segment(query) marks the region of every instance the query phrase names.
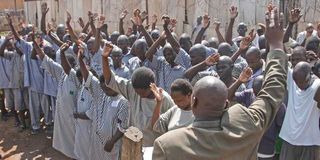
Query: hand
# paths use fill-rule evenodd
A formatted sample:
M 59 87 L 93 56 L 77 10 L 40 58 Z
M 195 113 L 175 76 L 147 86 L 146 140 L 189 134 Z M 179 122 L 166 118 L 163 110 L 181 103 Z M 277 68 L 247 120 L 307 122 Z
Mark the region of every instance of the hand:
M 70 24 L 72 17 L 71 19 L 71 15 L 67 10 L 66 12 L 67 14 L 67 18 L 66 23 L 69 24 Z
M 114 146 L 114 142 L 110 140 L 108 140 L 105 145 L 104 148 L 105 151 L 107 152 L 111 152 Z
M 301 15 L 301 10 L 299 8 L 295 8 L 291 10 L 288 18 L 289 22 L 293 24 L 297 23 L 303 15 L 302 13 Z
M 89 22 L 92 23 L 93 23 L 96 17 L 96 14 L 94 14 L 90 11 L 88 11 Z
M 210 15 L 209 17 L 206 13 L 203 17 L 202 24 L 203 22 L 203 28 L 208 28 L 210 24 Z
M 170 17 L 168 15 L 164 15 L 162 16 L 163 24 L 163 28 L 168 29 L 168 27 L 171 21 L 170 22 Z
M 158 88 L 154 83 L 151 83 L 150 86 L 150 88 L 153 93 L 155 97 L 157 102 L 162 102 L 163 98 L 163 93 L 162 95 L 163 89 L 162 88 Z
M 174 18 L 172 19 L 170 19 L 171 28 L 175 28 L 177 24 L 177 20 Z
M 6 15 L 6 18 L 9 25 L 12 25 L 12 18 L 8 12 Z
M 84 53 L 84 46 L 80 44 L 79 46 L 78 44 L 78 49 L 79 47 L 78 52 L 78 59 L 84 59 L 85 58 Z
M 266 14 L 266 30 L 265 37 L 268 42 L 270 46 L 270 50 L 275 49 L 283 49 L 283 39 L 284 35 L 283 24 L 283 14 L 280 14 L 280 17 L 278 14 L 277 8 L 271 5 L 268 6 L 268 11 Z
M 238 15 L 237 7 L 233 6 L 231 6 L 231 8 L 229 10 L 230 14 L 230 18 L 233 19 L 235 19 Z
M 85 26 L 83 19 L 80 17 L 79 16 L 77 23 L 78 21 L 78 23 L 83 29 Z
M 251 77 L 253 73 L 252 69 L 250 67 L 246 67 L 241 73 L 238 79 L 240 82 L 244 83 L 248 82 Z
M 216 64 L 219 60 L 220 56 L 220 54 L 216 53 L 218 54 L 214 54 L 206 58 L 205 63 L 207 66 L 212 66 Z
M 140 15 L 142 22 L 147 18 L 148 18 L 148 13 L 145 11 L 144 11 L 140 13 Z
M 100 15 L 98 19 L 98 24 L 97 28 L 101 28 L 101 27 L 104 23 L 106 18 L 104 17 L 106 16 Z
M 64 52 L 71 46 L 67 43 L 64 43 L 60 48 L 60 53 L 63 54 L 64 54 Z
M 219 31 L 220 26 L 221 22 L 220 21 L 216 21 L 214 22 L 215 28 L 216 29 L 214 30 Z
M 137 8 L 134 12 L 134 16 L 135 17 L 131 18 L 131 22 L 135 25 L 137 26 L 141 26 L 142 25 L 142 21 L 140 13 L 140 10 L 138 9 Z
M 44 16 L 45 15 L 48 13 L 49 9 L 47 6 L 47 3 L 45 2 L 41 4 L 41 12 Z
M 128 12 L 129 11 L 125 10 L 121 13 L 120 18 L 120 20 L 124 20 L 128 13 Z
M 155 13 L 152 17 L 152 23 L 155 24 L 157 23 L 157 15 Z
M 261 23 L 258 23 L 258 27 L 259 25 L 260 27 L 263 31 L 264 33 L 266 29 L 266 28 L 265 24 Z
M 111 55 L 110 54 L 112 51 L 114 47 L 111 43 L 108 42 L 107 41 L 103 50 L 102 56 L 105 58 L 107 58 Z
M 240 50 L 241 50 L 243 51 L 248 49 L 251 43 L 255 38 L 256 34 L 255 35 L 254 29 L 252 29 L 249 34 L 249 35 L 243 38 L 240 43 L 240 48 L 239 46 Z

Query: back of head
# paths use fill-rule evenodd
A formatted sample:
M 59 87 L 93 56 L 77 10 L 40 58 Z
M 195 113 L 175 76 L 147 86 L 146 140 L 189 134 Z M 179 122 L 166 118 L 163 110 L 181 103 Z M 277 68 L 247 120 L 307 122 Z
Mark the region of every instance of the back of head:
M 292 75 L 295 82 L 298 87 L 303 90 L 307 89 L 309 87 L 311 79 L 311 72 L 312 70 L 310 64 L 306 62 L 300 62 L 295 65 L 295 66 L 292 73 L 293 73 Z
M 205 58 L 206 54 L 206 49 L 204 45 L 202 44 L 197 44 L 193 45 L 190 49 L 190 57 L 191 55 L 204 56 Z
M 257 59 L 260 59 L 261 58 L 261 54 L 260 50 L 256 47 L 252 46 L 254 47 L 251 47 L 247 50 L 246 55 L 246 57 L 253 57 Z
M 260 35 L 262 36 L 259 36 L 259 40 L 258 41 L 260 50 L 261 49 L 266 49 L 266 40 L 264 35 Z
M 264 79 L 264 76 L 262 75 L 257 76 L 255 79 L 254 77 L 253 84 L 253 90 L 255 95 L 257 95 L 260 91 L 261 90 Z
M 140 67 L 133 72 L 131 80 L 133 88 L 138 89 L 145 89 L 149 88 L 150 84 L 155 82 L 155 77 L 154 73 L 151 69 L 144 67 Z
M 220 53 L 222 55 L 231 57 L 233 54 L 233 53 L 231 45 L 225 42 L 221 43 L 218 47 L 218 53 Z
M 192 105 L 192 109 L 194 114 L 196 118 L 209 118 L 220 117 L 225 109 L 227 103 L 228 91 L 228 90 L 225 84 L 219 79 L 215 77 L 209 76 L 208 76 L 199 80 L 195 85 L 193 90 Z
M 219 42 L 217 38 L 213 37 L 212 37 L 208 40 L 209 46 L 207 47 L 211 47 L 217 49 L 219 45 Z

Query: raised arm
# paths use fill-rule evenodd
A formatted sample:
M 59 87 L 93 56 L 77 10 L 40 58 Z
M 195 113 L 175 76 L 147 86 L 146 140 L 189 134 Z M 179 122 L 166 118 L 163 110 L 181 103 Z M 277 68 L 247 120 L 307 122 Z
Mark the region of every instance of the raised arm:
M 219 43 L 219 44 L 225 42 L 225 40 L 223 36 L 220 31 L 220 26 L 221 22 L 217 21 L 214 22 L 215 26 L 215 29 Z
M 151 37 L 144 27 L 142 23 L 143 23 L 142 20 L 141 13 L 140 15 L 140 10 L 136 9 L 134 12 L 134 16 L 135 17 L 131 18 L 131 20 L 134 24 L 135 25 L 139 28 L 138 29 L 141 33 L 140 37 L 141 36 L 144 36 L 146 41 L 148 45 L 148 47 L 151 47 L 153 43 L 153 41 Z
M 255 31 L 253 30 L 252 30 L 249 35 L 242 39 L 240 43 L 240 46 L 236 53 L 232 55 L 231 59 L 233 62 L 234 64 L 235 62 L 241 54 L 247 53 L 246 52 L 248 49 L 251 43 L 254 39 L 255 38 L 255 34 L 251 32 Z
M 121 13 L 119 23 L 119 31 L 121 35 L 124 35 L 125 33 L 123 25 L 123 21 L 127 15 L 129 13 L 127 12 L 129 11 L 125 10 Z
M 41 21 L 41 31 L 45 34 L 47 34 L 46 25 L 46 16 L 49 10 L 48 6 L 47 8 L 47 3 L 45 2 L 41 4 L 41 14 L 42 12 Z
M 289 20 L 289 23 L 285 32 L 284 36 L 283 43 L 289 42 L 289 38 L 292 36 L 292 32 L 294 24 L 296 24 L 300 19 L 303 15 L 301 14 L 301 10 L 298 8 L 294 8 L 296 9 L 292 9 L 290 12 L 288 20 Z
M 150 86 L 151 90 L 155 96 L 157 104 L 156 102 L 156 104 L 151 121 L 151 127 L 153 128 L 157 120 L 159 119 L 160 115 L 161 108 L 163 101 L 163 93 L 162 95 L 163 90 L 162 88 L 158 88 L 154 83 L 151 83 Z
M 85 58 L 84 53 L 84 48 L 81 46 L 79 46 L 78 57 L 79 64 L 81 73 L 83 77 L 84 80 L 87 80 L 89 75 L 89 72 L 83 60 Z
M 234 101 L 234 97 L 237 90 L 241 85 L 241 84 L 245 83 L 249 80 L 252 75 L 252 69 L 248 67 L 244 69 L 237 80 L 228 88 L 228 100 L 230 101 Z
M 67 11 L 67 17 L 66 24 L 67 28 L 72 40 L 76 43 L 79 44 L 78 39 L 79 39 L 77 35 L 75 33 L 70 23 L 72 18 L 70 13 Z
M 178 41 L 173 37 L 171 32 L 168 27 L 170 23 L 170 17 L 166 15 L 164 15 L 162 16 L 163 24 L 163 28 L 166 34 L 167 40 L 169 42 L 176 53 L 179 53 L 181 47 Z
M 195 75 L 201 71 L 206 70 L 209 66 L 213 66 L 214 65 L 219 61 L 220 55 L 218 54 L 214 54 L 206 58 L 206 60 L 192 67 L 185 71 L 184 76 L 186 78 L 190 80 L 192 80 Z
M 284 35 L 283 26 L 283 15 L 279 17 L 276 7 L 270 5 L 268 8 L 268 11 L 266 15 L 266 31 L 265 35 L 266 39 L 269 43 L 270 47 L 270 53 L 268 54 L 266 67 L 265 72 L 265 77 L 264 82 L 255 102 L 248 108 L 249 114 L 252 118 L 254 122 L 252 123 L 258 124 L 260 129 L 265 130 L 270 126 L 284 98 L 286 90 L 287 75 L 288 63 L 287 57 L 283 50 L 283 39 Z
M 65 43 L 60 47 L 60 51 L 61 63 L 63 69 L 66 74 L 69 75 L 72 68 L 69 62 L 66 57 L 65 52 L 70 46 L 69 44 Z
M 202 21 L 203 25 L 196 38 L 194 44 L 201 43 L 202 39 L 203 41 L 203 36 L 205 32 L 210 25 L 210 18 L 207 14 L 203 16 L 203 20 Z
M 45 56 L 45 54 L 38 44 L 37 43 L 35 39 L 34 30 L 32 34 L 31 33 L 32 40 L 33 44 L 32 42 L 33 48 L 31 56 L 32 59 L 37 59 L 36 55 L 38 55 L 41 61 L 42 60 L 43 60 Z
M 236 18 L 238 15 L 237 7 L 233 6 L 232 5 L 229 11 L 230 11 L 230 22 L 229 22 L 225 38 L 226 42 L 230 44 L 231 45 L 233 45 L 232 39 L 232 35 L 234 23 Z
M 156 29 L 157 20 L 157 16 L 155 13 L 152 17 L 152 23 L 151 28 L 152 30 Z
M 56 35 L 52 35 L 54 34 L 51 29 L 49 29 L 48 34 L 48 35 L 54 43 L 60 47 L 64 44 L 63 43 Z
M 98 21 L 98 25 L 95 34 L 95 41 L 93 47 L 94 53 L 97 53 L 100 47 L 101 43 L 101 35 L 100 30 L 102 25 L 104 24 L 105 18 L 104 16 L 100 16 Z
M 10 15 L 7 13 L 6 16 L 7 21 L 12 33 L 13 33 L 14 36 L 17 41 L 20 41 L 21 40 L 19 35 L 15 29 L 12 23 L 12 19 Z
M 113 45 L 109 43 L 106 43 L 106 44 L 103 51 L 102 58 L 103 70 L 103 74 L 106 84 L 108 84 L 110 82 L 111 78 L 111 73 L 112 75 L 111 71 L 108 58 L 113 49 Z
M 166 36 L 164 32 L 163 32 L 159 38 L 154 42 L 156 43 L 153 43 L 153 44 L 148 50 L 146 53 L 146 55 L 145 55 L 147 59 L 151 62 L 152 62 L 154 54 L 157 52 L 157 48 L 160 46 L 161 42 L 165 41 L 166 37 L 164 36 Z

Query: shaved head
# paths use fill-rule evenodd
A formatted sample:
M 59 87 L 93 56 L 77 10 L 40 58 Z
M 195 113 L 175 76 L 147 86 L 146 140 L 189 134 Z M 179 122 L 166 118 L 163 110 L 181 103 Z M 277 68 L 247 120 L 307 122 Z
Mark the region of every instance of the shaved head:
M 190 52 L 189 52 L 191 60 L 191 64 L 192 66 L 196 65 L 205 60 L 206 56 L 206 49 L 204 45 L 200 44 L 196 44 L 190 48 Z
M 305 61 L 303 62 L 307 61 L 306 53 L 306 49 L 304 47 L 300 46 L 296 47 L 295 47 L 292 52 L 291 58 L 291 62 L 294 68 L 296 64 L 300 62 Z
M 312 70 L 310 64 L 306 62 L 300 62 L 294 67 L 293 72 L 293 78 L 296 84 L 301 90 L 305 90 L 306 89 L 310 86 L 311 78 L 311 72 Z
M 225 84 L 219 79 L 215 77 L 209 76 L 208 76 L 201 79 L 195 84 L 193 93 L 192 102 L 192 109 L 194 114 L 196 118 L 209 118 L 220 117 L 225 108 L 227 100 L 228 94 L 228 90 Z M 216 94 L 211 94 L 214 93 Z
M 232 48 L 230 44 L 224 42 L 222 43 L 218 46 L 218 53 L 219 53 L 223 56 L 227 56 L 231 57 L 233 54 Z

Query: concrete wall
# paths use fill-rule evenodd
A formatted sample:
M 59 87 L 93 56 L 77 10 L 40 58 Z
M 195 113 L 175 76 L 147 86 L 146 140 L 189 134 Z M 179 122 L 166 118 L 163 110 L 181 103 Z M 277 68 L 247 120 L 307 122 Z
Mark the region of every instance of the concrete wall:
M 195 23 L 196 17 L 207 13 L 212 17 L 212 22 L 208 32 L 208 36 L 215 36 L 213 23 L 214 19 L 221 21 L 221 30 L 223 34 L 229 21 L 229 7 L 233 5 L 237 6 L 239 11 L 239 15 L 236 21 L 236 24 L 241 21 L 245 22 L 252 28 L 257 28 L 257 23 L 264 22 L 264 14 L 266 5 L 270 2 L 277 4 L 284 2 L 286 7 L 282 7 L 285 11 L 292 6 L 301 6 L 305 15 L 299 24 L 297 30 L 303 30 L 306 22 L 319 22 L 318 17 L 320 17 L 320 0 L 148 0 L 149 17 L 156 13 L 160 20 L 161 14 L 167 14 L 172 17 L 176 18 L 178 22 L 176 30 L 178 34 L 185 32 L 190 33 Z M 47 16 L 47 22 L 54 18 L 59 23 L 64 23 L 66 16 L 66 9 L 70 12 L 73 18 L 72 22 L 76 30 L 79 30 L 79 26 L 76 22 L 78 17 L 82 17 L 86 21 L 88 20 L 87 13 L 90 10 L 96 13 L 103 14 L 105 15 L 109 26 L 109 32 L 111 32 L 118 29 L 118 21 L 120 13 L 126 8 L 130 13 L 125 20 L 125 29 L 129 26 L 131 26 L 130 18 L 134 9 L 138 8 L 142 10 L 146 9 L 146 0 L 42 0 L 36 1 L 24 2 L 24 10 L 26 14 L 26 21 L 30 23 L 40 24 L 41 12 L 40 10 L 42 2 L 47 2 L 50 10 Z M 185 5 L 187 10 L 187 21 L 185 21 Z M 159 28 L 161 28 L 161 21 L 159 20 L 158 23 Z

